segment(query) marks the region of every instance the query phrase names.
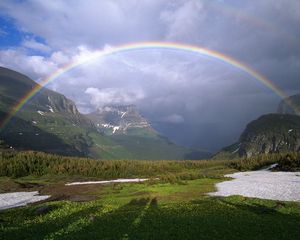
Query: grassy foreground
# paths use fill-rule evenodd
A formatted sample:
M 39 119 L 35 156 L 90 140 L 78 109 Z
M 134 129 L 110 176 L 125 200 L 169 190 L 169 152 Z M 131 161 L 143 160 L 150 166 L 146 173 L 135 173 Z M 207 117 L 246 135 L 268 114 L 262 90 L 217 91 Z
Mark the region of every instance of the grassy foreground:
M 0 211 L 0 239 L 128 239 L 298 239 L 300 232 L 300 203 L 292 203 L 251 199 L 240 197 L 216 198 L 207 197 L 204 193 L 211 191 L 216 180 L 208 179 L 187 181 L 184 185 L 164 183 L 152 184 L 131 184 L 108 186 L 104 189 L 100 190 L 98 194 L 102 197 L 98 200 L 85 202 L 56 201 L 14 209 Z M 42 206 L 48 206 L 50 210 L 42 214 L 37 211 Z
M 0 211 L 0 238 L 9 240 L 18 239 L 153 239 L 281 239 L 298 239 L 300 234 L 300 203 L 272 201 L 246 198 L 238 196 L 224 198 L 208 197 L 206 193 L 215 191 L 215 183 L 226 180 L 221 175 L 234 171 L 233 167 L 255 168 L 258 166 L 272 162 L 275 158 L 263 160 L 254 160 L 252 166 L 248 161 L 245 166 L 241 161 L 230 162 L 220 161 L 206 161 L 202 162 L 190 161 L 184 162 L 172 161 L 160 162 L 142 161 L 98 161 L 85 159 L 86 163 L 80 163 L 75 159 L 46 156 L 40 153 L 9 153 L 2 155 L 1 162 L 2 177 L 0 177 L 0 192 L 13 191 L 31 191 L 36 190 L 53 197 L 49 201 L 19 208 Z M 111 177 L 159 177 L 161 180 L 151 180 L 145 183 L 77 186 L 64 186 L 65 182 L 81 179 L 103 179 Z M 98 170 L 88 171 L 88 167 L 92 168 L 98 166 Z M 6 176 L 3 171 L 10 170 L 11 175 Z M 77 168 L 82 167 L 82 176 L 76 168 L 77 163 Z M 19 177 L 12 174 L 19 173 Z M 60 168 L 54 168 L 58 164 Z

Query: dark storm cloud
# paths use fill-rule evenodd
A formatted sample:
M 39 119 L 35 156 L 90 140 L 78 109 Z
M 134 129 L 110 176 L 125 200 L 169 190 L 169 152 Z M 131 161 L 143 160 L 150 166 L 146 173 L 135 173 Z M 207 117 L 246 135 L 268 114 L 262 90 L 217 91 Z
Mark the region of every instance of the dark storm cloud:
M 142 41 L 172 41 L 196 45 L 212 49 L 236 58 L 259 71 L 289 94 L 300 92 L 300 10 L 300 1 L 296 0 L 209 0 L 148 0 L 142 1 L 132 0 L 76 1 L 76 5 L 70 1 L 29 1 L 1 1 L 0 6 L 2 15 L 13 19 L 18 29 L 23 32 L 30 33 L 32 37 L 23 40 L 19 46 L 0 50 L 0 63 L 28 74 L 36 79 L 45 77 L 66 63 L 87 56 L 94 50 L 116 45 Z M 86 112 L 104 104 L 117 103 L 136 104 L 145 116 L 149 118 L 156 127 L 178 143 L 215 150 L 236 140 L 247 123 L 262 114 L 276 111 L 279 98 L 263 84 L 232 66 L 212 59 L 181 52 L 172 52 L 155 50 L 114 55 L 80 67 L 53 82 L 50 87 L 65 94 L 76 101 L 82 111 Z M 42 53 L 38 55 L 27 54 L 31 50 L 38 50 Z M 45 40 L 42 42 L 36 41 L 36 36 Z

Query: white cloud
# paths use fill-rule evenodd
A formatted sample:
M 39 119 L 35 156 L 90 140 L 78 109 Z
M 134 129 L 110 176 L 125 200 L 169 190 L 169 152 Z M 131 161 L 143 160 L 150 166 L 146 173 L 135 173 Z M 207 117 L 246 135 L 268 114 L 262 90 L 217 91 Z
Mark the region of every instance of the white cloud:
M 13 48 L 8 49 L 0 50 L 0 65 L 9 68 L 13 69 L 27 75 L 37 81 L 38 81 L 49 76 L 61 68 L 66 64 L 75 62 L 79 62 L 88 59 L 94 53 L 84 46 L 80 46 L 75 49 L 71 52 L 56 51 L 51 53 L 50 56 L 34 55 L 27 55 L 27 48 L 48 52 L 50 49 L 48 46 L 31 40 L 25 40 L 22 44 L 23 47 Z
M 149 40 L 150 38 L 155 39 L 159 38 L 163 35 L 162 28 L 158 27 L 160 20 L 159 18 L 160 8 L 169 5 L 168 1 L 159 0 L 153 1 L 119 0 L 121 1 L 111 0 L 104 0 L 100 1 L 90 0 L 64 1 L 57 0 L 45 1 L 28 0 L 26 1 L 16 1 L 2 0 L 0 3 L 0 10 L 16 20 L 21 29 L 46 39 L 50 46 L 58 50 L 67 49 L 83 45 L 87 45 L 93 48 L 101 48 L 108 42 L 115 45 L 126 42 Z
M 9 49 L 7 50 L 1 50 L 0 53 L 0 63 L 2 66 L 10 68 L 32 77 L 34 80 L 38 80 L 52 73 L 57 70 L 57 64 L 48 59 L 42 56 L 28 56 L 24 50 L 20 49 Z
M 27 39 L 22 42 L 22 46 L 26 47 L 27 48 L 36 50 L 47 53 L 51 51 L 51 48 L 48 46 L 42 43 L 38 42 L 33 39 Z
M 51 56 L 51 60 L 56 63 L 56 64 L 60 66 L 65 64 L 69 62 L 70 62 L 70 57 L 68 56 L 64 53 L 60 51 L 55 51 L 57 52 L 53 52 Z
M 199 29 L 199 25 L 205 17 L 205 12 L 203 9 L 201 1 L 194 0 L 190 0 L 182 2 L 183 1 L 177 1 L 181 3 L 175 8 L 170 9 L 166 10 L 161 13 L 160 19 L 166 23 L 167 27 L 166 40 L 184 40 L 189 42 L 194 39 L 199 33 L 201 29 Z
M 125 89 L 112 88 L 100 89 L 92 87 L 90 87 L 86 89 L 85 93 L 89 95 L 90 97 L 90 101 L 93 106 L 97 108 L 101 106 L 109 105 L 114 104 L 133 104 L 142 99 L 146 97 L 145 96 L 142 90 L 134 89 L 129 90 Z

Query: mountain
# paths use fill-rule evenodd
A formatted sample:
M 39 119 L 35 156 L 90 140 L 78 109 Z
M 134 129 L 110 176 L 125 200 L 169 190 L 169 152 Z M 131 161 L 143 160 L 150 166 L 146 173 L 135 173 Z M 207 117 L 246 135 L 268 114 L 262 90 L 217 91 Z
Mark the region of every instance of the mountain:
M 73 101 L 67 98 L 63 95 L 43 87 L 31 100 L 26 103 L 24 107 L 13 116 L 7 125 L 0 130 L 0 142 L 4 142 L 9 148 L 23 150 L 36 150 L 64 155 L 81 156 L 106 159 L 169 159 L 202 158 L 208 156 L 206 152 L 198 151 L 178 146 L 152 129 L 150 125 L 138 112 L 133 106 L 122 106 L 106 108 L 86 116 L 80 113 Z M 12 110 L 31 90 L 36 88 L 38 84 L 24 75 L 6 68 L 0 67 L 0 121 L 1 123 Z
M 296 95 L 291 96 L 281 101 L 278 107 L 278 111 L 276 112 L 283 114 L 297 114 L 296 111 L 299 113 L 300 113 L 300 94 L 296 94 Z M 293 108 L 291 107 L 292 105 L 293 107 Z
M 37 150 L 65 155 L 84 156 L 112 159 L 113 158 L 128 158 L 131 156 L 130 152 L 121 146 L 99 133 L 93 123 L 87 118 L 79 112 L 75 104 L 63 95 L 45 88 L 41 88 L 43 89 L 29 101 L 11 120 L 0 132 L 0 139 L 10 146 L 16 149 L 26 149 Z M 0 67 L 0 117 L 1 123 L 11 110 L 28 92 L 37 87 L 37 83 L 20 73 Z
M 176 145 L 167 138 L 161 135 L 155 130 L 154 130 L 149 122 L 142 116 L 134 105 L 124 105 L 118 106 L 105 106 L 92 113 L 86 115 L 97 127 L 98 131 L 102 132 L 107 135 L 107 137 L 128 149 L 133 153 L 133 158 L 144 159 L 150 158 L 151 159 L 159 159 L 162 155 L 164 159 L 201 159 L 210 157 L 210 153 L 205 151 L 190 149 Z
M 239 138 L 238 142 L 223 149 L 214 157 L 217 158 L 224 158 L 245 157 L 249 157 L 254 156 L 259 154 L 272 153 L 279 153 L 293 151 L 300 151 L 300 117 L 296 115 L 284 114 L 268 114 L 260 117 L 256 120 L 249 123 L 244 131 Z
M 106 106 L 97 109 L 97 111 L 91 113 L 86 115 L 95 125 L 98 129 L 108 135 L 119 134 L 131 135 L 156 134 L 147 120 L 143 117 L 141 115 L 137 109 L 134 105 L 122 105 L 120 106 Z

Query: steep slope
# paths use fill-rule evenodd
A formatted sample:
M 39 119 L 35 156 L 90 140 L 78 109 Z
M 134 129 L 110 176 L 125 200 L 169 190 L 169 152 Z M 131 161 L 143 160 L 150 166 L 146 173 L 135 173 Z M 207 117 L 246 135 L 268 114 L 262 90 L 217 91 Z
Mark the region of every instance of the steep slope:
M 180 146 L 176 145 L 167 138 L 161 135 L 151 127 L 151 124 L 141 115 L 136 107 L 132 105 L 126 105 L 122 106 L 107 106 L 100 108 L 96 111 L 87 115 L 86 116 L 97 126 L 98 130 L 106 134 L 111 139 L 127 149 L 133 154 L 133 158 L 144 159 L 201 159 L 210 157 L 210 153 L 203 151 L 198 151 Z
M 241 135 L 238 142 L 221 150 L 215 157 L 216 158 L 252 157 L 259 154 L 270 153 L 279 153 L 291 151 L 300 151 L 300 117 L 295 115 L 283 114 L 270 114 L 262 116 L 256 120 L 249 123 L 244 131 Z
M 0 129 L 0 140 L 5 142 L 10 148 L 25 150 L 35 150 L 66 155 L 85 156 L 106 159 L 182 159 L 189 158 L 198 159 L 209 156 L 207 152 L 200 152 L 178 146 L 158 134 L 142 116 L 138 112 L 134 106 L 124 106 L 112 107 L 99 110 L 95 113 L 86 116 L 81 114 L 74 103 L 63 95 L 45 88 L 44 88 L 32 99 L 14 116 L 5 127 Z M 25 76 L 17 72 L 4 68 L 0 68 L 0 123 L 10 113 L 12 108 L 29 92 L 37 86 L 37 83 Z
M 112 141 L 99 133 L 91 121 L 79 113 L 74 103 L 63 95 L 44 88 L 15 116 L 14 116 L 7 126 L 0 131 L 0 138 L 13 147 L 19 149 L 30 149 L 67 155 L 87 156 L 103 158 L 118 158 L 124 156 L 130 155 L 127 150 Z M 16 105 L 27 93 L 37 86 L 37 83 L 25 76 L 14 71 L 4 68 L 0 68 L 0 120 L 2 121 L 7 114 L 11 111 L 12 106 Z
M 291 96 L 283 100 L 279 103 L 278 110 L 277 112 L 281 114 L 296 114 L 295 109 L 296 109 L 299 114 L 300 110 L 300 94 L 296 94 L 296 95 Z M 286 103 L 291 103 L 289 104 L 293 106 L 293 108 L 292 108 Z

